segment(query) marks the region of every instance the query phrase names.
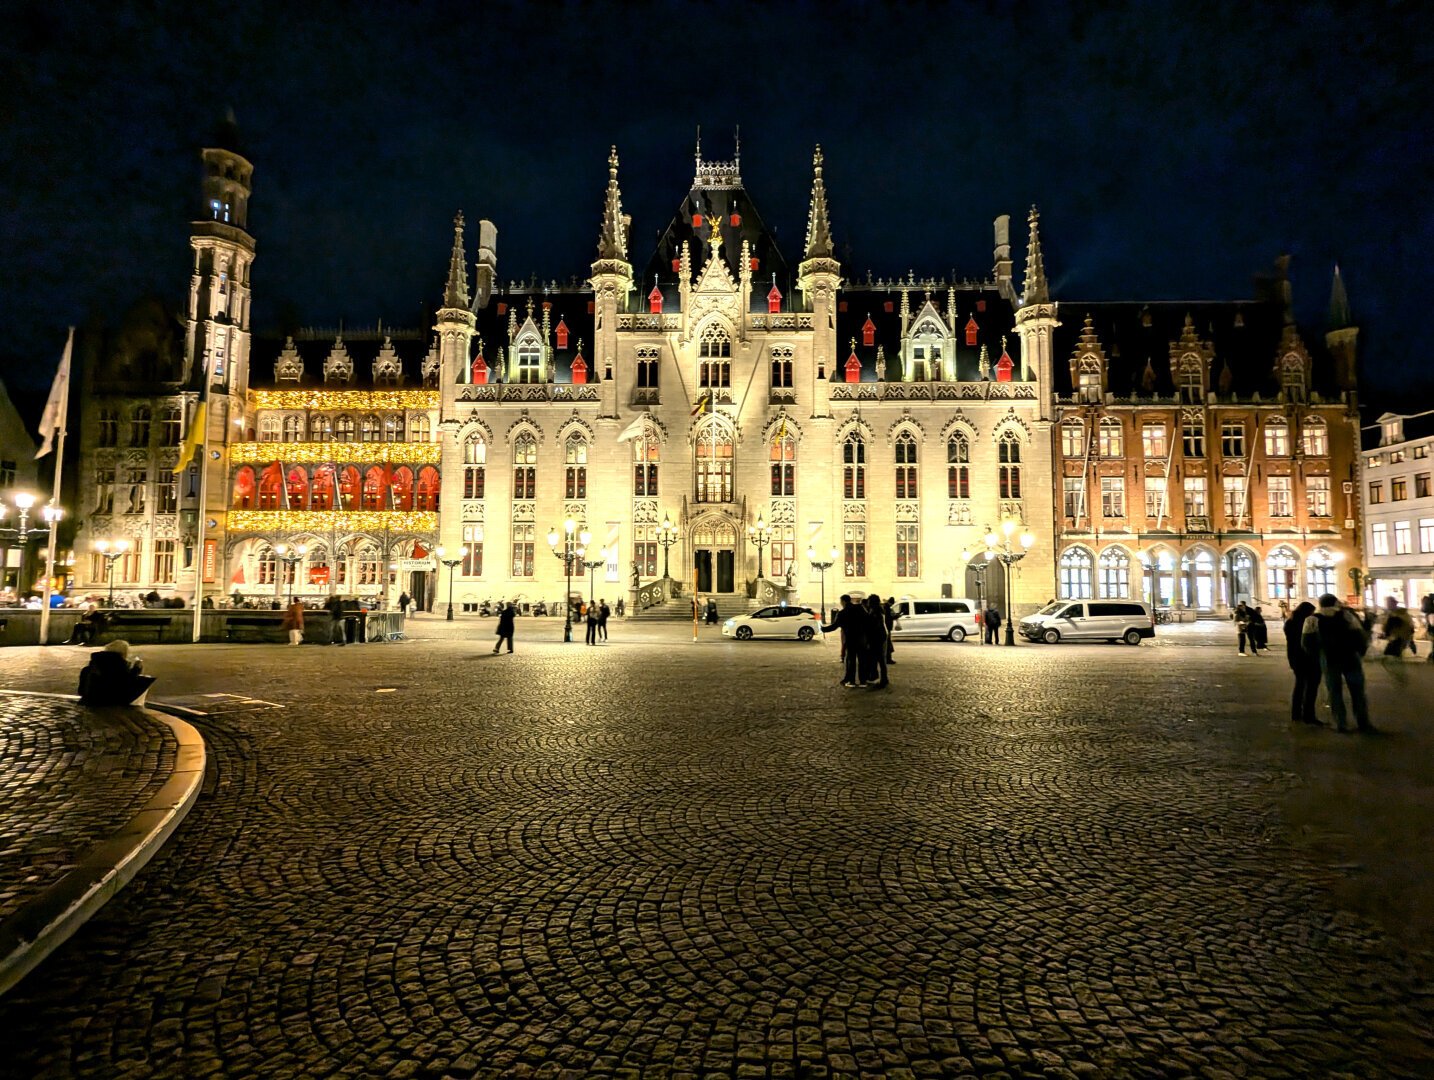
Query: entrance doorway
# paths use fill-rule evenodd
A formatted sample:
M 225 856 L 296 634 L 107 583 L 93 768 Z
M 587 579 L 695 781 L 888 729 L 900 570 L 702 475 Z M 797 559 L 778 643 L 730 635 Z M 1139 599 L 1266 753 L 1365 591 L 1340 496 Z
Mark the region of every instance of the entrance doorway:
M 735 572 L 736 528 L 728 521 L 710 519 L 697 524 L 693 531 L 693 563 L 697 580 L 697 591 L 705 593 L 733 593 L 735 589 Z
M 1255 581 L 1255 565 L 1253 556 L 1246 548 L 1235 548 L 1224 557 L 1228 587 L 1227 606 L 1234 607 L 1240 602 L 1253 603 L 1255 599 L 1254 589 Z
M 432 609 L 429 594 L 429 571 L 413 571 L 410 575 L 410 581 L 407 591 L 413 601 L 413 609 L 417 611 L 428 611 Z

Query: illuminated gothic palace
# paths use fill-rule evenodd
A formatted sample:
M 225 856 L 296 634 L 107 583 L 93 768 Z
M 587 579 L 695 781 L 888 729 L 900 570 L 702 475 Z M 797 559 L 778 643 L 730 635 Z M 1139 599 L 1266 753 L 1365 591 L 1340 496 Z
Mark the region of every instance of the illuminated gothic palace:
M 1013 572 L 1013 608 L 1024 613 L 1053 596 L 1122 596 L 1213 613 L 1242 598 L 1272 601 L 1336 588 L 1340 562 L 1357 563 L 1355 333 L 1337 276 L 1333 327 L 1321 343 L 1303 339 L 1291 322 L 1287 281 L 1265 299 L 1225 303 L 1081 303 L 1051 296 L 1034 208 L 1029 214 L 1022 286 L 1016 289 L 1006 216 L 995 220 L 993 267 L 977 280 L 847 280 L 834 252 L 820 147 L 815 152 L 805 244 L 791 263 L 742 185 L 740 162 L 697 159 L 688 192 L 643 265 L 633 262 L 614 149 L 589 278 L 574 284 L 499 281 L 496 226 L 480 221 L 475 252 L 456 218 L 446 286 L 432 327 L 359 333 L 309 331 L 270 341 L 251 332 L 250 164 L 227 138 L 204 152 L 203 214 L 191 229 L 193 268 L 185 317 L 140 305 L 117 331 L 86 340 L 80 552 L 103 540 L 128 542 L 112 571 L 119 588 L 193 597 L 197 573 L 207 594 L 394 597 L 404 589 L 428 607 L 452 594 L 461 611 L 490 598 L 560 601 L 570 567 L 549 536 L 588 538 L 571 586 L 641 610 L 685 607 L 672 593 L 714 595 L 725 610 L 782 597 L 816 605 L 826 560 L 826 592 L 985 596 L 1008 609 L 998 563 L 986 570 L 987 534 L 1034 541 Z M 75 567 L 80 590 L 104 587 L 109 562 L 98 554 Z

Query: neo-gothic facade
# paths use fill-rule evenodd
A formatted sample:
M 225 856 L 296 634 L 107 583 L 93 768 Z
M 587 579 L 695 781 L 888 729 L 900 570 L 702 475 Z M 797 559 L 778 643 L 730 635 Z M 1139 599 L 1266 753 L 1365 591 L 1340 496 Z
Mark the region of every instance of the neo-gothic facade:
M 681 587 L 741 603 L 766 580 L 814 604 L 823 578 L 806 557 L 834 555 L 827 592 L 986 595 L 1008 607 L 999 573 L 977 578 L 987 533 L 1012 520 L 1036 538 L 1014 575 L 1012 605 L 1020 613 L 1055 595 L 1141 595 L 1136 563 L 1205 536 L 1198 513 L 1106 514 L 1113 451 L 1094 457 L 1071 425 L 1122 424 L 1122 447 L 1133 448 L 1158 412 L 1175 432 L 1182 392 L 1207 413 L 1223 407 L 1208 364 L 1219 343 L 1195 342 L 1208 394 L 1197 402 L 1179 365 L 1161 368 L 1186 391 L 1138 384 L 1125 395 L 1097 338 L 1073 332 L 1048 287 L 1035 210 L 1030 213 L 1024 281 L 1017 292 L 1006 217 L 996 220 L 992 270 L 977 280 L 845 280 L 832 241 L 820 148 L 814 156 L 809 219 L 800 258 L 789 264 L 743 186 L 739 162 L 697 161 L 689 190 L 645 264 L 633 262 L 613 150 L 596 255 L 584 283 L 501 283 L 495 226 L 481 221 L 473 254 L 456 219 L 446 287 L 432 329 L 251 339 L 248 279 L 255 243 L 246 230 L 250 164 L 232 150 L 206 149 L 205 218 L 194 226 L 190 312 L 163 376 L 130 377 L 112 350 L 97 357 L 86 408 L 83 470 L 95 477 L 98 501 L 85 511 L 91 537 L 126 531 L 135 551 L 118 572 L 123 587 L 193 594 L 196 572 L 209 592 L 321 597 L 333 592 L 446 599 L 468 608 L 485 598 L 560 599 L 567 569 L 547 540 L 567 520 L 592 538 L 572 589 L 639 603 Z M 1280 413 L 1297 426 L 1318 415 L 1328 425 L 1331 484 L 1347 464 L 1351 392 L 1314 390 L 1322 371 L 1306 366 L 1304 395 Z M 201 397 L 208 401 L 208 457 L 174 478 L 180 440 Z M 1245 461 L 1250 517 L 1206 525 L 1266 554 L 1250 534 L 1269 470 Z M 1352 556 L 1352 542 L 1326 512 L 1315 537 L 1280 537 L 1307 561 L 1312 543 Z M 1111 541 L 1125 549 L 1126 577 L 1071 573 L 1073 552 L 1108 561 Z M 1130 497 L 1149 503 L 1149 461 L 1122 457 Z M 1241 591 L 1191 583 L 1182 594 L 1191 607 L 1217 607 Z M 1198 473 L 1194 456 L 1166 457 L 1165 475 Z M 1182 602 L 1157 574 L 1146 591 L 1159 602 Z M 103 584 L 98 563 L 81 569 L 81 587 Z M 194 547 L 202 487 L 204 550 Z M 1087 345 L 1100 368 L 1097 390 L 1088 376 Z M 1271 412 L 1256 392 L 1245 411 Z M 1301 491 L 1319 470 L 1301 468 Z M 1070 354 L 1071 382 L 1057 365 Z M 144 407 L 151 427 L 136 436 Z M 437 548 L 452 565 L 438 573 Z M 1212 479 L 1229 466 L 1209 461 Z

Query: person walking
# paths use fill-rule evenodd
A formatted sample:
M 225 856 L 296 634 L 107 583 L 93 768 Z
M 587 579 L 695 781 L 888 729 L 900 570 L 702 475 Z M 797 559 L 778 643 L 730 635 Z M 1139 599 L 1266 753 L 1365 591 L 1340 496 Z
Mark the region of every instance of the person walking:
M 1247 629 L 1252 653 L 1257 656 L 1261 650 L 1268 651 L 1268 628 L 1259 605 L 1254 605 L 1249 611 L 1249 623 Z
M 595 645 L 597 641 L 599 619 L 597 605 L 589 603 L 584 607 L 584 615 L 586 626 L 586 644 Z
M 412 599 L 406 591 L 402 591 L 398 599 L 398 604 L 402 615 L 406 617 L 408 613 L 408 608 L 412 603 Z
M 886 659 L 887 665 L 894 664 L 894 646 L 892 638 L 892 632 L 894 628 L 895 618 L 894 606 L 896 601 L 894 597 L 888 597 L 881 606 L 882 617 L 887 636 Z
M 512 655 L 514 636 L 516 611 L 513 603 L 500 603 L 500 607 L 496 629 L 497 640 L 492 653 L 497 654 L 506 639 L 507 645 L 507 652 Z
M 864 605 L 867 617 L 867 628 L 863 646 L 862 679 L 869 690 L 876 690 L 888 687 L 887 652 L 889 641 L 880 597 L 873 595 L 865 598 Z
M 1342 687 L 1347 686 L 1358 729 L 1363 732 L 1375 731 L 1370 721 L 1366 696 L 1363 657 L 1368 648 L 1369 639 L 1359 618 L 1341 604 L 1335 594 L 1324 594 L 1319 599 L 1319 606 L 1305 621 L 1301 636 L 1303 650 L 1319 659 L 1330 706 L 1340 733 L 1349 731 Z
M 1291 705 L 1293 722 L 1321 726 L 1315 709 L 1321 673 L 1319 658 L 1308 653 L 1303 647 L 1301 639 L 1305 622 L 1315 611 L 1314 605 L 1307 601 L 1299 604 L 1282 624 L 1287 646 L 1287 661 L 1295 677 Z
M 281 624 L 288 634 L 288 642 L 292 647 L 302 644 L 304 625 L 304 606 L 300 600 L 295 599 L 287 608 Z
M 994 604 L 989 604 L 983 614 L 984 635 L 983 644 L 999 644 L 999 631 L 1002 625 L 1002 616 Z
M 598 629 L 601 640 L 606 643 L 608 637 L 607 624 L 611 614 L 611 609 L 604 598 L 599 599 L 598 616 Z
M 831 623 L 821 627 L 823 634 L 840 629 L 844 670 L 841 686 L 854 689 L 859 687 L 858 674 L 859 657 L 865 636 L 866 617 L 863 609 L 854 604 L 849 594 L 843 594 L 839 600 L 840 608 L 834 615 Z
M 1415 651 L 1414 626 L 1411 614 L 1392 596 L 1387 598 L 1382 630 L 1385 643 L 1381 662 L 1389 674 L 1402 685 L 1406 680 L 1406 675 L 1402 668 L 1402 657 L 1405 651 Z
M 330 617 L 330 634 L 329 643 L 342 646 L 346 644 L 344 617 L 344 601 L 335 593 L 327 601 L 324 606 Z
M 1251 646 L 1251 655 L 1256 653 L 1253 640 L 1250 636 L 1250 610 L 1244 601 L 1240 601 L 1231 615 L 1237 630 L 1238 651 L 1240 655 L 1246 655 L 1246 645 L 1248 639 Z

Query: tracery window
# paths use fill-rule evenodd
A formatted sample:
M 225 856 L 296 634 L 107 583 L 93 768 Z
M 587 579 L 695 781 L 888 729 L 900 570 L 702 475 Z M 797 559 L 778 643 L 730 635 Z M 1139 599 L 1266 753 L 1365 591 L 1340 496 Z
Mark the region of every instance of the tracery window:
M 1021 446 L 1019 438 L 1013 431 L 1007 430 L 998 440 L 998 481 L 999 497 L 1003 499 L 1018 500 L 1022 498 L 1021 470 Z
M 1082 547 L 1071 547 L 1062 552 L 1059 562 L 1058 586 L 1061 599 L 1083 599 L 1093 597 L 1092 584 L 1092 557 L 1090 551 Z
M 513 499 L 532 499 L 536 497 L 536 472 L 537 446 L 535 438 L 530 434 L 525 433 L 517 438 L 514 443 Z
M 347 443 L 355 441 L 356 435 L 356 425 L 353 417 L 345 413 L 336 417 L 333 424 L 333 437 L 335 441 Z
M 1100 593 L 1101 597 L 1125 599 L 1130 597 L 1129 573 L 1130 569 L 1130 556 L 1123 547 L 1109 547 L 1102 552 L 1099 559 Z
M 481 499 L 485 498 L 486 474 L 486 455 L 487 445 L 485 439 L 479 433 L 472 433 L 465 439 L 463 448 L 464 468 L 464 499 Z
M 1101 420 L 1098 429 L 1098 455 L 1103 458 L 1118 458 L 1123 456 L 1123 433 L 1120 422 L 1113 418 L 1108 417 Z
M 948 498 L 965 500 L 970 498 L 970 459 L 969 442 L 964 434 L 956 433 L 950 436 L 947 443 L 948 473 Z
M 1205 426 L 1204 419 L 1197 413 L 1189 413 L 1182 416 L 1181 426 L 1183 449 L 1183 455 L 1187 458 L 1198 457 L 1202 459 L 1205 455 Z
M 790 432 L 779 433 L 773 439 L 770 445 L 771 469 L 771 479 L 770 494 L 775 497 L 789 497 L 795 495 L 795 454 L 796 440 Z
M 696 501 L 700 503 L 709 502 L 731 502 L 733 492 L 733 441 L 731 431 L 724 425 L 712 423 L 698 437 L 696 447 Z
M 704 388 L 728 388 L 731 384 L 730 360 L 731 350 L 730 336 L 720 324 L 711 323 L 703 330 L 699 340 L 699 362 L 698 385 Z
M 918 495 L 917 450 L 916 440 L 910 432 L 903 432 L 895 441 L 895 487 L 897 499 L 916 499 Z
M 776 389 L 790 389 L 793 385 L 793 354 L 791 349 L 787 347 L 774 347 L 771 351 L 771 388 Z
M 1303 453 L 1308 457 L 1320 457 L 1327 456 L 1329 452 L 1328 427 L 1323 418 L 1317 417 L 1311 417 L 1305 421 L 1302 436 Z
M 634 496 L 641 497 L 657 496 L 659 492 L 658 484 L 660 457 L 660 442 L 651 430 L 646 430 L 643 435 L 633 441 Z
M 587 499 L 586 481 L 588 452 L 588 444 L 581 435 L 571 434 L 565 442 L 565 497 L 569 499 Z
M 259 442 L 278 442 L 281 437 L 281 421 L 279 417 L 272 415 L 267 415 L 261 419 L 259 426 Z
M 283 442 L 298 442 L 303 441 L 304 426 L 302 417 L 294 415 L 284 417 L 283 423 Z
M 1061 453 L 1064 458 L 1072 459 L 1083 458 L 1086 453 L 1084 427 L 1082 422 L 1076 419 L 1066 419 L 1061 426 Z
M 1273 418 L 1265 424 L 1264 435 L 1264 448 L 1266 457 L 1287 457 L 1290 451 L 1289 428 L 1288 422 L 1282 418 Z
M 865 489 L 865 443 L 860 433 L 852 432 L 844 440 L 842 446 L 843 474 L 843 494 L 846 499 L 860 500 L 866 498 Z
M 360 441 L 365 442 L 376 442 L 382 439 L 382 426 L 378 416 L 371 414 L 367 414 L 362 417 L 360 429 Z

